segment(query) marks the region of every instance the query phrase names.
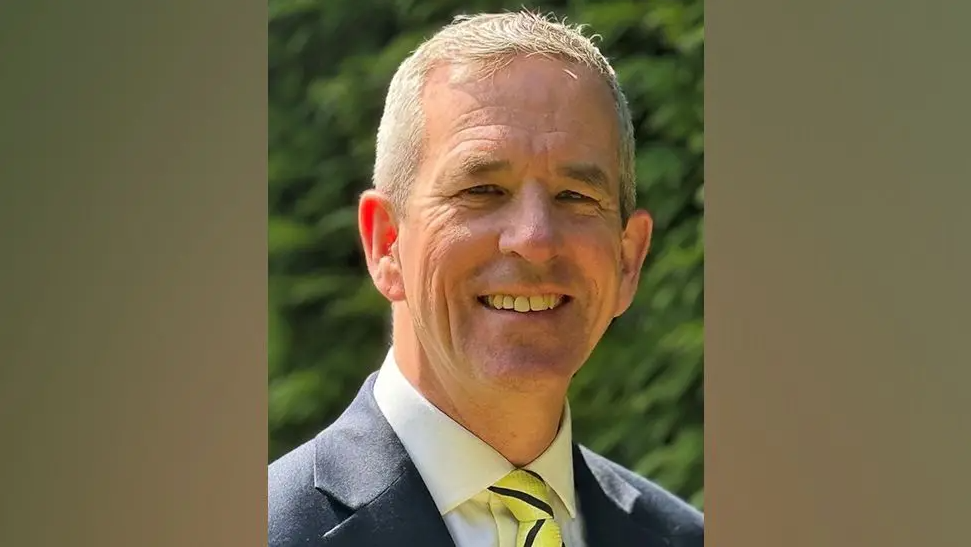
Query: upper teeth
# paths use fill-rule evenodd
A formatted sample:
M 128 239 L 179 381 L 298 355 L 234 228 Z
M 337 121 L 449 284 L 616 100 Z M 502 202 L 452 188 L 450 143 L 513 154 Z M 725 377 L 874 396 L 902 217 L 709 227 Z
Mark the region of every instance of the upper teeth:
M 518 312 L 541 311 L 554 308 L 562 303 L 563 296 L 553 294 L 530 296 L 531 297 L 506 295 L 499 294 L 485 297 L 486 299 L 494 308 L 499 309 L 514 310 Z

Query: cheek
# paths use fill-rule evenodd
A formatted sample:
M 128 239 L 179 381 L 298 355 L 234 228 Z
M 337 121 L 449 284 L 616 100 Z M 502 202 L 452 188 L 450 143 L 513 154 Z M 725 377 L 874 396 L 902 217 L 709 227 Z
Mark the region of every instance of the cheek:
M 576 230 L 567 243 L 574 248 L 576 262 L 589 282 L 593 291 L 606 302 L 617 292 L 620 283 L 621 271 L 621 252 L 619 239 L 603 229 L 597 229 L 588 231 Z
M 416 227 L 417 237 L 413 255 L 410 279 L 408 283 L 425 300 L 435 301 L 448 295 L 465 276 L 465 272 L 470 268 L 471 233 L 464 223 L 455 221 L 449 214 L 435 217 L 425 217 L 417 221 L 425 223 Z

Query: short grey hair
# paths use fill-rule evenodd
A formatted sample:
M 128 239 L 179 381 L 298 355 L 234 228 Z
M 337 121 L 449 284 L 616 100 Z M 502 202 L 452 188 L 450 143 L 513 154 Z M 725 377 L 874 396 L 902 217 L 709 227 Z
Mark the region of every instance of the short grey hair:
M 373 185 L 388 196 L 398 215 L 404 215 L 406 204 L 423 157 L 424 143 L 424 120 L 421 97 L 428 74 L 436 67 L 449 64 L 478 66 L 490 70 L 498 70 L 507 62 L 520 55 L 543 55 L 568 61 L 590 69 L 601 76 L 612 92 L 619 128 L 619 181 L 621 217 L 625 224 L 635 207 L 635 143 L 630 111 L 614 70 L 590 38 L 583 34 L 584 25 L 568 25 L 549 16 L 525 11 L 508 13 L 460 16 L 429 39 L 401 63 L 391 82 L 377 135 L 375 168 L 373 175 Z

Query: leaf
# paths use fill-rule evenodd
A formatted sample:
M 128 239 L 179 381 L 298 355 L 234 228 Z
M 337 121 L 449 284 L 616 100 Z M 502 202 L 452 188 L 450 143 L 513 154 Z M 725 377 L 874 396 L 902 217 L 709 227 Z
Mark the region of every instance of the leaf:
M 312 229 L 294 220 L 278 217 L 271 217 L 268 221 L 268 247 L 270 255 L 295 252 L 307 248 L 314 240 Z

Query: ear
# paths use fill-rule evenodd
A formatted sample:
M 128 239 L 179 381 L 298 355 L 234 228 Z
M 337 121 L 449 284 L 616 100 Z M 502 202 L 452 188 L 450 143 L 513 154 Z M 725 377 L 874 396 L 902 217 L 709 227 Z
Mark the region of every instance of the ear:
M 630 307 L 637 290 L 642 268 L 650 246 L 653 227 L 653 220 L 647 211 L 639 210 L 633 213 L 629 219 L 622 236 L 621 247 L 621 281 L 615 317 L 622 315 Z
M 369 189 L 360 197 L 358 216 L 359 231 L 369 273 L 377 290 L 391 302 L 404 300 L 404 291 L 400 265 L 397 255 L 398 224 L 390 202 L 385 195 Z

